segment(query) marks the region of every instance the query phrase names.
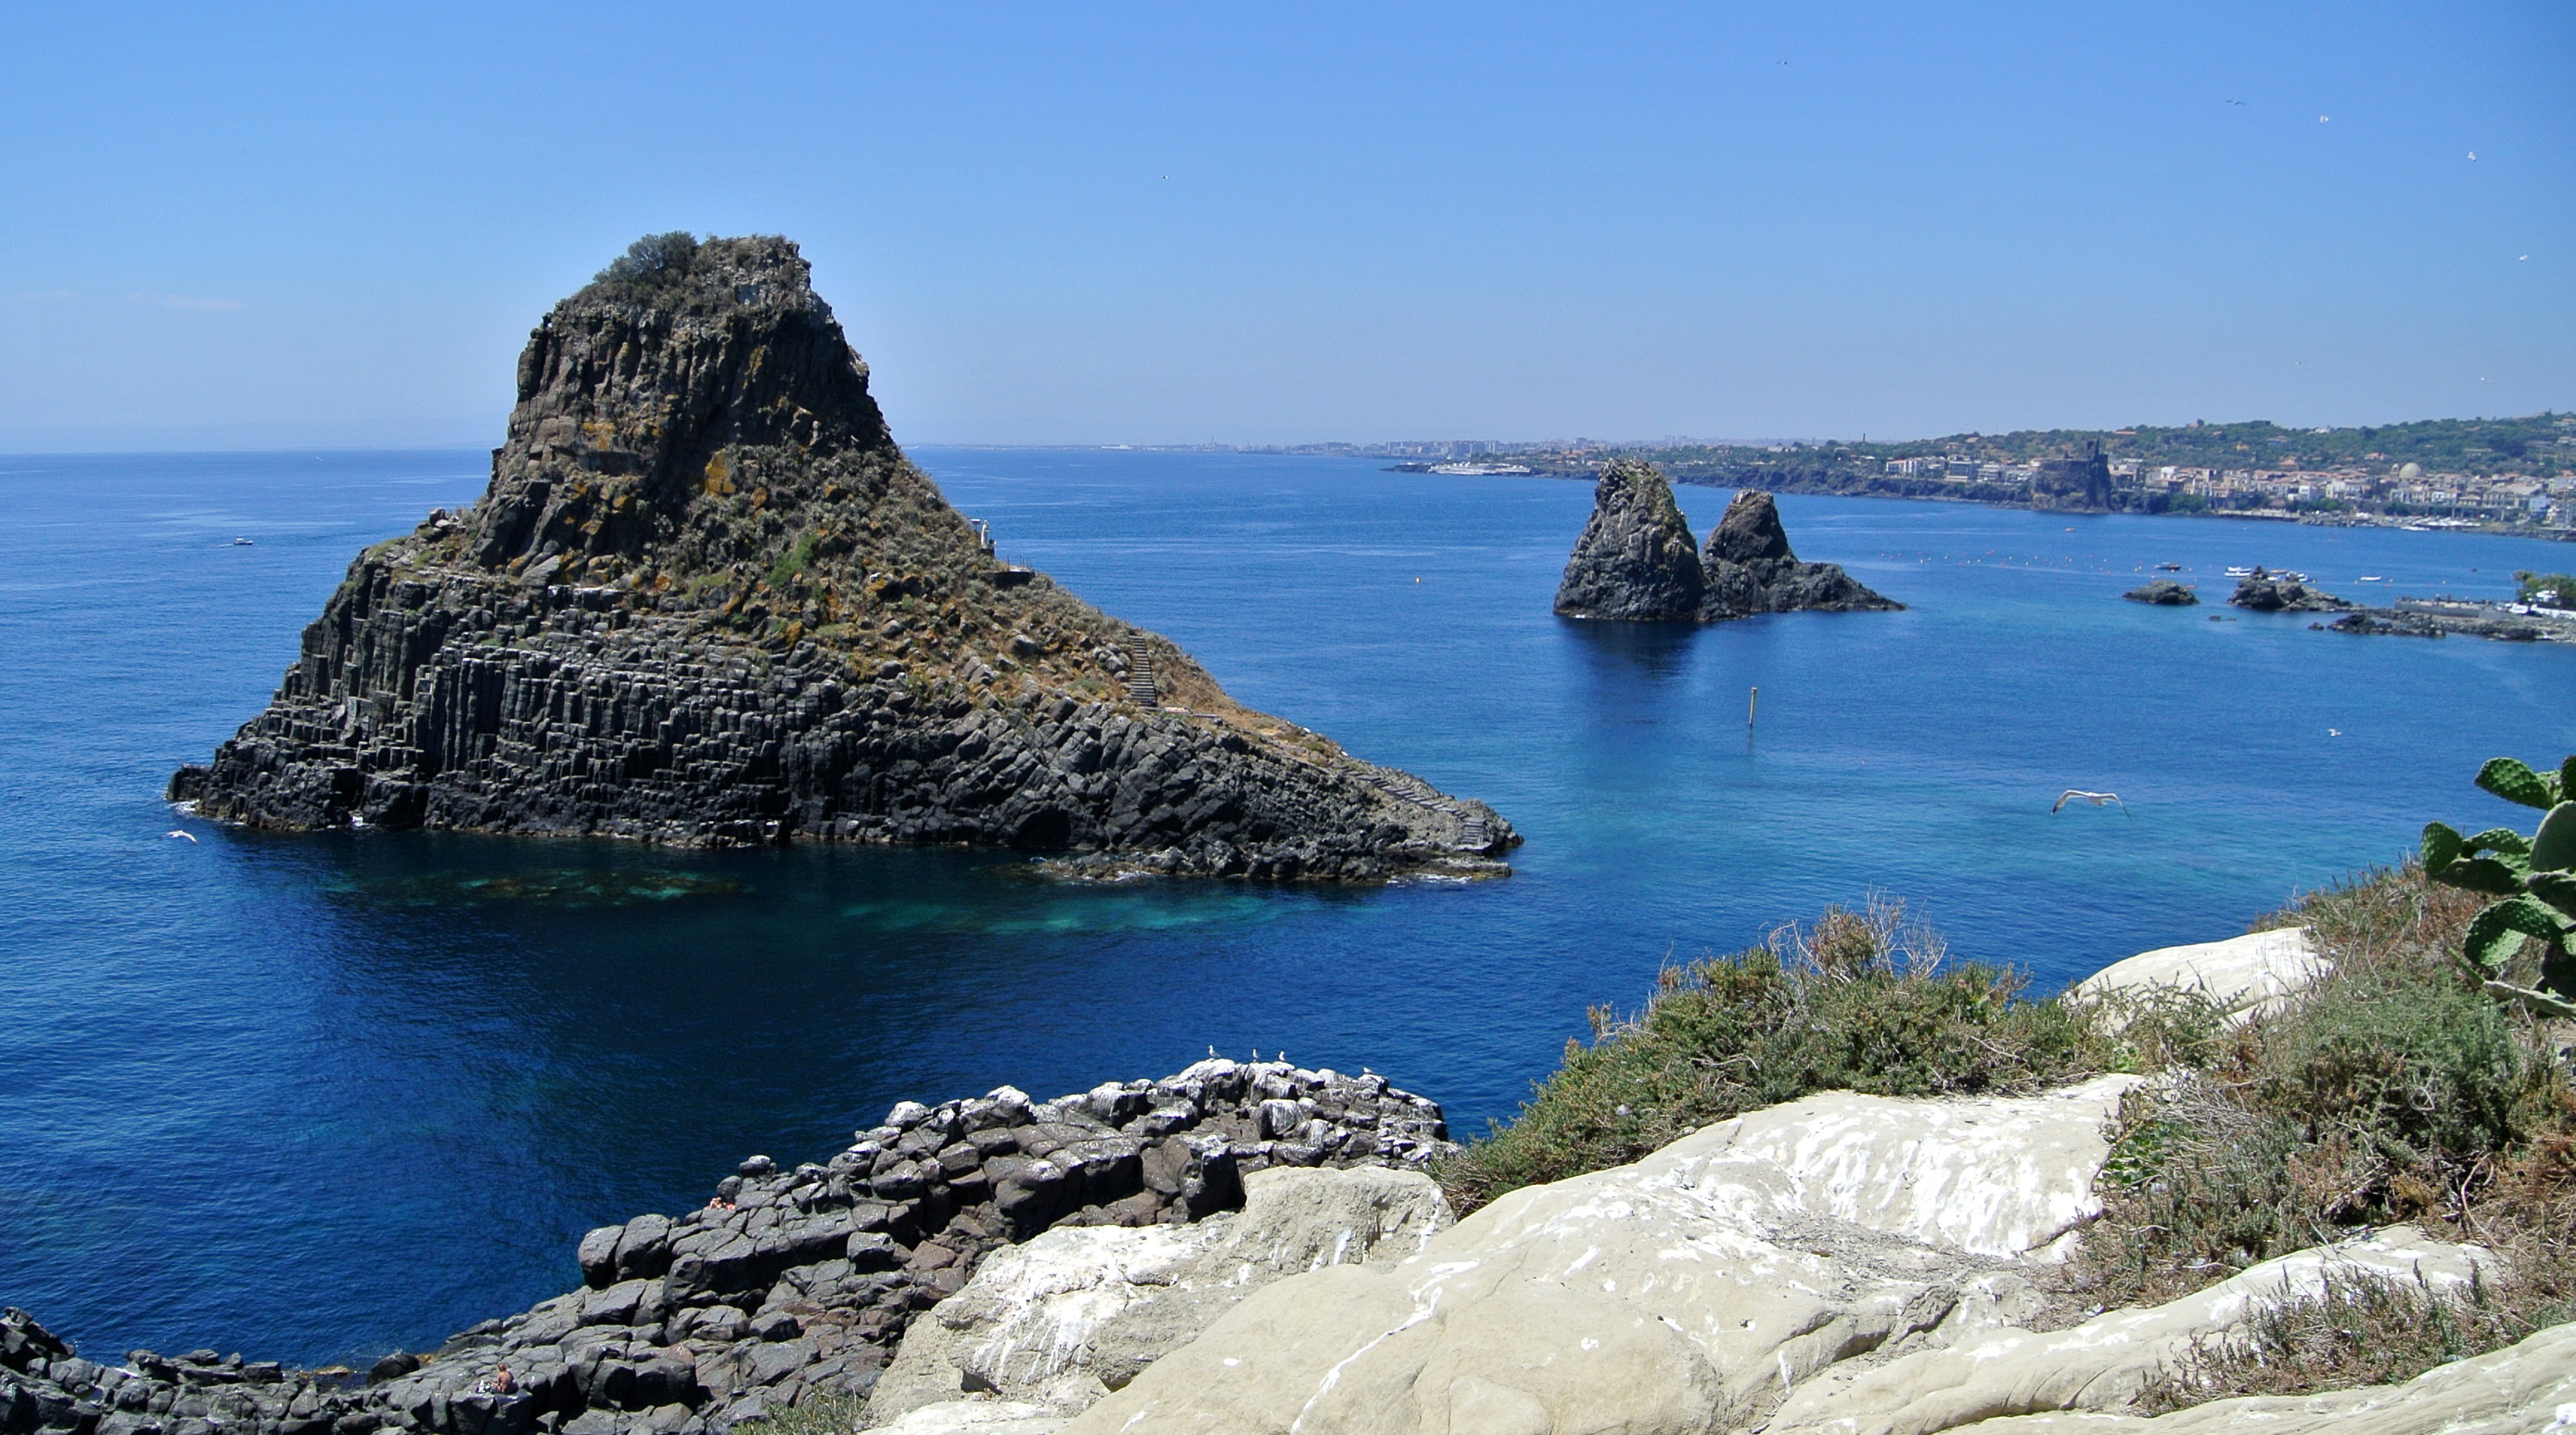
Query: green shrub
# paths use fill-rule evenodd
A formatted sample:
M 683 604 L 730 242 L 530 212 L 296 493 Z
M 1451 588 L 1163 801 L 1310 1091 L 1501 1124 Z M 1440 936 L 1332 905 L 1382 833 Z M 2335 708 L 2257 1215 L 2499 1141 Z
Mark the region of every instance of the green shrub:
M 748 1423 L 748 1427 L 768 1435 L 856 1435 L 866 1421 L 866 1401 L 861 1397 L 844 1393 L 807 1389 L 795 1406 L 771 1409 L 757 1421 Z
M 2561 1294 L 2538 1288 L 2509 1270 L 2479 1267 L 2466 1285 L 2437 1289 L 2419 1272 L 2411 1281 L 2371 1269 L 2327 1266 L 2323 1291 L 2313 1298 L 2281 1301 L 2255 1312 L 2243 1329 L 2224 1339 L 2196 1341 L 2181 1357 L 2155 1372 L 2139 1400 L 2148 1413 L 2157 1414 L 2233 1395 L 2293 1395 L 2402 1382 L 2444 1363 L 2493 1351 L 2576 1314 Z
M 1782 927 L 1766 946 L 1666 970 L 1642 1013 L 1620 1022 L 1606 1006 L 1591 1010 L 1592 1043 L 1569 1040 L 1562 1063 L 1514 1119 L 1442 1164 L 1437 1175 L 1462 1214 L 1522 1185 L 1552 1181 L 1633 1161 L 1693 1127 L 1825 1090 L 1842 1089 L 1897 1096 L 2023 1092 L 2112 1069 L 2134 1047 L 2103 1036 L 2084 1011 L 2060 1002 L 2022 1000 L 2025 978 L 2010 969 L 1950 962 L 1936 934 L 1904 920 L 1901 904 L 1876 898 L 1861 912 L 1830 907 L 1812 928 Z
M 624 254 L 596 275 L 594 282 L 632 288 L 651 288 L 685 277 L 695 259 L 699 241 L 686 230 L 645 236 L 632 244 Z
M 2479 906 L 2473 895 L 2436 885 L 2413 863 L 2314 893 L 2271 924 L 2304 918 L 2313 946 L 2335 964 L 2331 973 L 2283 1009 L 2238 1030 L 2208 1053 L 2130 1097 L 2102 1186 L 2107 1208 L 2065 1270 L 2069 1293 L 2095 1308 L 2169 1300 L 2269 1258 L 2395 1221 L 2415 1220 L 2459 1238 L 2532 1249 L 2528 1271 L 2555 1270 L 2571 1259 L 2564 1237 L 2576 1223 L 2576 1154 L 2576 1104 L 2547 1026 L 2489 997 L 2459 963 L 2460 943 Z

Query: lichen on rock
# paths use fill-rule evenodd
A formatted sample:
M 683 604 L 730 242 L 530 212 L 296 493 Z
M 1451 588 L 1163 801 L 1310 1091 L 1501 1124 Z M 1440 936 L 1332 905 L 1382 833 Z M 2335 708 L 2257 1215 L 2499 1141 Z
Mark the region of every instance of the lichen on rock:
M 1123 866 L 1175 873 L 1369 879 L 1425 868 L 1490 873 L 1517 836 L 1490 808 L 1351 757 L 1319 734 L 1239 706 L 1175 644 L 1095 610 L 1035 571 L 1008 565 L 895 444 L 859 360 L 786 239 L 650 239 L 545 316 L 519 360 L 517 401 L 483 501 L 360 554 L 268 706 L 202 768 L 181 769 L 169 794 L 216 818 L 288 830 L 363 824 L 618 836 L 698 846 L 797 840 L 971 844 L 1118 856 Z

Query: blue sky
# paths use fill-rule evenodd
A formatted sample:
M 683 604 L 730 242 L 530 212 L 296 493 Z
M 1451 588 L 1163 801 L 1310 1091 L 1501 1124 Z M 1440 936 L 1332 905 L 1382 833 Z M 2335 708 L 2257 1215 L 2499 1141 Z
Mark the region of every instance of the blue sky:
M 645 231 L 782 232 L 801 242 L 906 442 L 1261 442 L 1412 437 L 1911 436 L 1971 429 L 2257 418 L 2313 424 L 2576 408 L 2576 5 L 2536 4 L 1355 7 L 650 6 L 0 6 L 0 448 L 498 443 L 516 351 L 542 311 Z

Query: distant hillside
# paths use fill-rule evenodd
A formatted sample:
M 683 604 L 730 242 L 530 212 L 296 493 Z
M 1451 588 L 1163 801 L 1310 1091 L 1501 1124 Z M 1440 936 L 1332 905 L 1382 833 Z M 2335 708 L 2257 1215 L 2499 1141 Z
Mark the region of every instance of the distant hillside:
M 2484 476 L 2512 473 L 2552 476 L 2576 466 L 2576 414 L 2544 413 L 2518 418 L 2433 420 L 2353 428 L 2293 429 L 2265 421 L 2106 430 L 2025 430 L 1993 435 L 1972 433 L 1893 443 L 1825 440 L 1777 445 L 1622 446 L 1618 448 L 1511 453 L 1511 461 L 1545 471 L 1574 472 L 1592 467 L 1601 453 L 1613 451 L 1647 458 L 1686 482 L 1725 482 L 1764 477 L 1824 482 L 1870 479 L 1870 491 L 1934 493 L 1945 486 L 1884 472 L 1887 461 L 1955 457 L 2005 465 L 2081 456 L 2089 443 L 2098 443 L 2110 461 L 2223 469 L 2312 470 L 2351 467 L 2393 469 L 2411 461 L 2426 472 Z

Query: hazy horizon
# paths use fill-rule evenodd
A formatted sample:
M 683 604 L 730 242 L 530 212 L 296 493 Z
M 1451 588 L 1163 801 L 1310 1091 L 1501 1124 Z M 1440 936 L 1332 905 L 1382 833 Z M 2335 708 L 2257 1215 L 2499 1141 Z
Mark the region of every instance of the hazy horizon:
M 904 443 L 1085 446 L 1745 434 L 1856 438 L 2265 418 L 2300 427 L 2576 409 L 2576 10 L 2491 3 L 2464 8 L 2169 5 L 2148 12 L 1862 5 L 1787 14 L 1641 6 L 1573 15 L 1480 10 L 925 14 L 892 7 L 764 7 L 714 26 L 679 6 L 394 15 L 330 10 L 20 14 L 1 62 L 0 452 L 483 445 L 500 443 L 517 351 L 542 313 L 643 232 L 784 233 L 802 244 Z

